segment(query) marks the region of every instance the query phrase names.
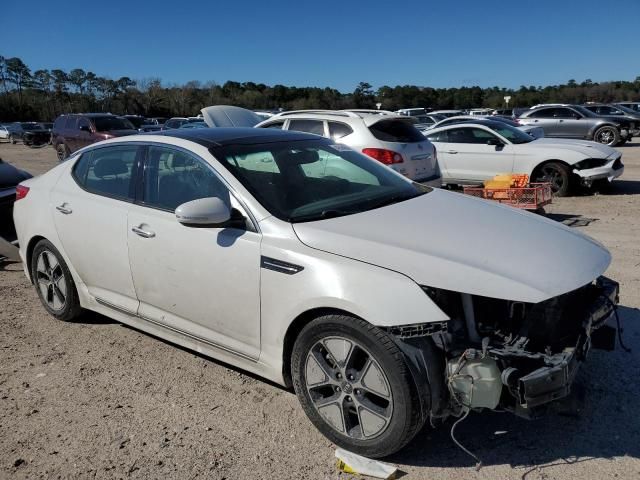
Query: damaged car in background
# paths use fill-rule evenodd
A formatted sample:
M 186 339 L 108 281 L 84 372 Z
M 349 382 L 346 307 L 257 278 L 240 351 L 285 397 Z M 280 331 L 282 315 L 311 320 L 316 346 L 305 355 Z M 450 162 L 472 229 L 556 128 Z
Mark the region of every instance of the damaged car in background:
M 472 410 L 500 409 L 528 418 L 540 415 L 549 404 L 568 395 L 577 370 L 593 347 L 614 348 L 619 284 L 603 276 L 610 263 L 610 254 L 600 243 L 547 218 L 413 182 L 371 158 L 326 138 L 299 132 L 246 128 L 178 129 L 114 139 L 88 146 L 42 176 L 22 182 L 14 213 L 24 268 L 47 312 L 60 320 L 73 320 L 86 308 L 294 389 L 310 421 L 335 445 L 368 457 L 382 457 L 402 449 L 428 421 L 453 416 L 462 419 Z

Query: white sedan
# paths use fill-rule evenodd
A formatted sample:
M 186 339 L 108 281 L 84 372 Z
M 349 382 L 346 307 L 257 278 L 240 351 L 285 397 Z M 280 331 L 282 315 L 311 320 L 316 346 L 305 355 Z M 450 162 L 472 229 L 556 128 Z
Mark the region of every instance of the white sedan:
M 554 194 L 560 196 L 567 195 L 576 183 L 589 187 L 596 182 L 610 182 L 621 175 L 624 170 L 620 152 L 608 146 L 589 141 L 577 140 L 541 138 L 535 139 L 519 130 L 503 123 L 489 120 L 450 125 L 426 131 L 425 135 L 437 148 L 439 164 L 442 172 L 443 184 L 480 184 L 484 181 L 502 173 L 527 173 L 533 181 L 551 181 Z
M 525 416 L 534 414 L 539 406 L 567 395 L 576 370 L 599 326 L 614 315 L 618 284 L 601 276 L 611 261 L 610 253 L 600 244 L 549 219 L 415 183 L 378 162 L 329 139 L 303 133 L 269 129 L 206 128 L 122 137 L 88 146 L 42 176 L 22 182 L 17 188 L 14 216 L 24 268 L 47 312 L 61 320 L 73 320 L 89 309 L 294 389 L 310 421 L 334 444 L 369 457 L 387 456 L 405 446 L 431 416 L 462 415 L 470 409 L 502 409 Z

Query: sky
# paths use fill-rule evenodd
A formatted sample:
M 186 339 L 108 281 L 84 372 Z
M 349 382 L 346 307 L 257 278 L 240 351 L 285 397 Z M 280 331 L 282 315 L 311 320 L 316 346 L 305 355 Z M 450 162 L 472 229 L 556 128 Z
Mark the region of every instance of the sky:
M 448 0 L 290 1 L 265 0 L 205 1 L 74 1 L 30 0 L 26 2 L 7 1 L 0 9 L 0 56 L 21 58 L 32 70 L 60 68 L 67 71 L 78 67 L 112 79 L 127 76 L 136 80 L 158 76 L 166 84 L 180 84 L 191 80 L 223 82 L 228 80 L 294 86 L 332 87 L 344 92 L 352 91 L 359 82 L 367 82 L 377 88 L 383 85 L 415 85 L 439 88 L 469 86 L 517 88 L 521 85 L 550 85 L 576 81 L 634 80 L 640 73 L 640 0 L 534 0 Z

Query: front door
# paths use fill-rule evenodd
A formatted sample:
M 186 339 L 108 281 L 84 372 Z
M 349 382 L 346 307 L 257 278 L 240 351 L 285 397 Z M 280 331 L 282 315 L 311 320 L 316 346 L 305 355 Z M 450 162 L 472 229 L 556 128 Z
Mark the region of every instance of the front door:
M 446 143 L 438 145 L 438 157 L 442 164 L 443 173 L 451 182 L 455 181 L 473 183 L 479 183 L 501 173 L 511 173 L 513 169 L 513 150 L 511 145 L 489 145 L 488 140 L 500 140 L 496 135 L 487 130 L 476 127 L 463 127 L 453 128 L 446 131 L 447 135 Z
M 91 295 L 104 304 L 115 306 L 135 314 L 138 304 L 130 272 L 127 242 L 127 215 L 133 196 L 134 188 L 132 179 L 135 175 L 137 156 L 143 151 L 138 145 L 121 145 L 98 148 L 85 153 L 75 162 L 70 171 L 64 172 L 51 192 L 49 206 L 52 210 L 58 235 L 71 264 L 87 287 Z
M 242 209 L 209 164 L 189 153 L 171 147 L 151 145 L 147 149 L 143 185 L 138 204 L 131 206 L 128 219 L 128 236 L 129 256 L 135 288 L 140 304 L 138 313 L 143 318 L 251 359 L 257 359 L 260 352 L 260 300 L 259 296 L 261 235 L 248 227 L 199 228 L 182 225 L 176 219 L 174 211 L 181 204 L 195 199 L 215 196 L 221 198 L 237 209 Z

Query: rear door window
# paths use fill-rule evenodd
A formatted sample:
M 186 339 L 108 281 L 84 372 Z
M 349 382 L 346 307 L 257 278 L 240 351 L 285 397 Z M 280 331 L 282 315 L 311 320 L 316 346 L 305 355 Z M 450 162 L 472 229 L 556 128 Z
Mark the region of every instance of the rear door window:
M 73 176 L 77 183 L 83 188 L 91 193 L 128 201 L 133 201 L 134 195 L 133 180 L 137 155 L 141 147 L 134 145 L 120 145 L 96 149 L 83 154 L 73 168 Z
M 328 123 L 329 131 L 329 135 L 333 140 L 337 140 L 350 134 L 354 132 L 349 125 L 339 122 L 335 122 L 329 121 Z
M 304 132 L 318 135 L 323 136 L 325 135 L 324 126 L 324 121 L 319 120 L 294 119 L 290 120 L 288 129 L 291 130 Z
M 402 120 L 382 120 L 370 126 L 369 129 L 374 136 L 379 140 L 388 142 L 411 143 L 415 143 L 425 141 L 425 136 L 412 125 Z

